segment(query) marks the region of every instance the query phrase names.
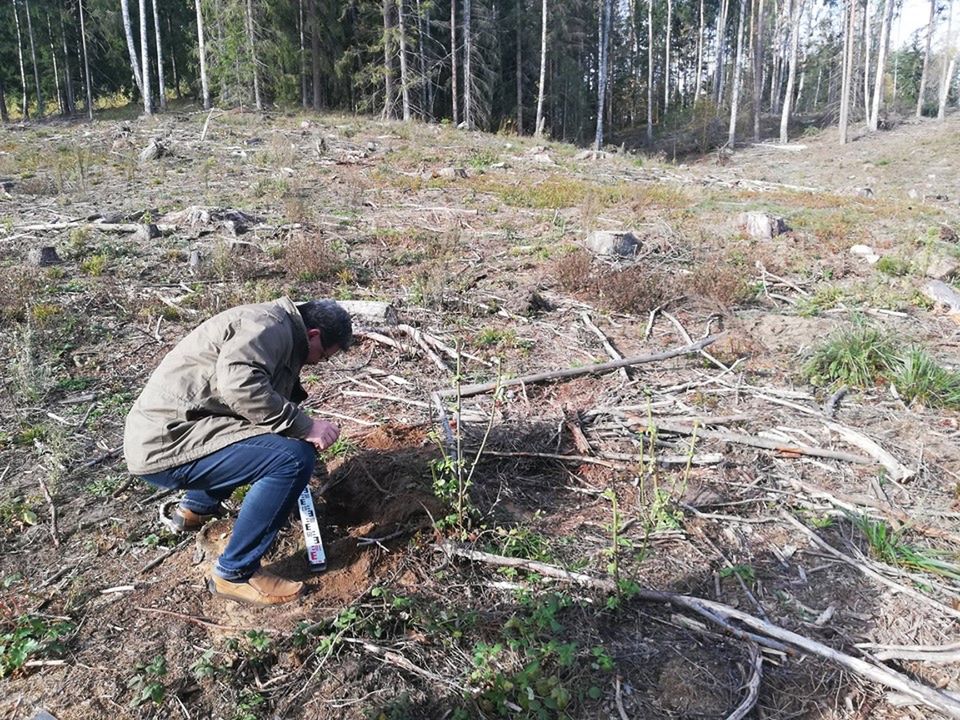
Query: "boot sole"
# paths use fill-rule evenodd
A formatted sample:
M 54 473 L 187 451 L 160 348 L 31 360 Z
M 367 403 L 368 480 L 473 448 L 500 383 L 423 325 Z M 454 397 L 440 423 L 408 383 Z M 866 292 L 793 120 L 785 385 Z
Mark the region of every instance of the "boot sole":
M 296 594 L 274 602 L 263 602 L 254 600 L 225 593 L 219 592 L 213 579 L 207 578 L 207 587 L 209 591 L 213 596 L 238 603 L 239 604 L 253 607 L 266 608 L 292 603 L 301 597 L 301 593 Z

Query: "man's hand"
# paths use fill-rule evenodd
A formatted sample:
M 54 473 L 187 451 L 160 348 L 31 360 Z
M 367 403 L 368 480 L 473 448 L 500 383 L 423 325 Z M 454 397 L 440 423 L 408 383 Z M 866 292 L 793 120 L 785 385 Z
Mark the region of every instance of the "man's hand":
M 304 439 L 314 445 L 318 451 L 322 451 L 328 448 L 335 443 L 339 436 L 340 432 L 338 427 L 327 421 L 314 419 L 312 427 L 309 433 Z

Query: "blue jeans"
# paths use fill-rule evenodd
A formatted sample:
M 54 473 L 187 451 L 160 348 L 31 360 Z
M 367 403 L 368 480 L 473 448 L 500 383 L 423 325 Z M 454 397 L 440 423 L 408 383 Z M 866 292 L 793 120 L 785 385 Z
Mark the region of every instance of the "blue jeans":
M 143 476 L 145 480 L 158 487 L 186 491 L 182 506 L 201 515 L 218 511 L 221 502 L 229 497 L 237 487 L 252 485 L 245 497 L 226 548 L 212 569 L 219 577 L 232 581 L 244 581 L 259 568 L 261 558 L 269 549 L 311 477 L 316 461 L 315 447 L 306 441 L 273 434 L 265 434 L 239 441 L 200 459 L 154 474 Z

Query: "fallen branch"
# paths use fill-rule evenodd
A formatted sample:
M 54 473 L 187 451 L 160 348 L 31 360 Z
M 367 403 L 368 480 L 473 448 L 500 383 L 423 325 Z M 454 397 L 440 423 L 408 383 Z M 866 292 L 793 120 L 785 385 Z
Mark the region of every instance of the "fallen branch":
M 641 590 L 633 596 L 641 601 L 665 603 L 688 609 L 742 639 L 751 639 L 759 645 L 790 649 L 819 657 L 836 664 L 859 676 L 905 694 L 952 718 L 960 718 L 960 698 L 920 683 L 901 673 L 883 666 L 875 665 L 833 649 L 819 642 L 767 622 L 724 604 L 700 598 L 662 591 Z M 520 568 L 546 576 L 566 580 L 575 584 L 610 593 L 617 591 L 613 580 L 597 578 L 543 563 L 485 553 L 446 542 L 436 548 L 449 556 L 455 556 L 503 567 Z M 732 625 L 729 621 L 737 621 L 755 632 L 750 633 Z
M 711 439 L 775 451 L 788 455 L 802 455 L 834 459 L 859 464 L 874 464 L 872 458 L 829 449 L 795 444 L 788 444 L 771 439 L 724 431 L 709 430 L 693 425 L 689 426 L 656 421 L 652 423 L 659 432 L 684 435 L 695 435 L 702 439 Z M 650 425 L 650 419 L 633 417 L 626 420 L 628 425 Z
M 614 360 L 619 360 L 623 358 L 622 354 L 617 351 L 606 336 L 592 321 L 588 312 L 585 311 L 581 313 L 581 319 L 588 329 L 592 331 L 600 340 L 608 355 Z M 630 380 L 627 368 L 620 368 L 619 373 L 624 380 Z
M 751 674 L 746 686 L 748 690 L 747 695 L 737 708 L 727 718 L 727 720 L 741 720 L 747 716 L 753 708 L 757 701 L 759 694 L 759 690 L 762 677 L 762 658 L 759 645 L 755 642 L 749 643 L 750 653 L 750 668 Z
M 859 448 L 872 457 L 886 469 L 893 480 L 900 481 L 912 477 L 915 473 L 903 465 L 899 461 L 872 439 L 853 429 L 830 421 L 825 427 L 840 435 L 846 442 Z
M 387 663 L 432 681 L 454 688 L 463 693 L 471 693 L 469 689 L 441 676 L 419 667 L 402 655 L 398 653 L 358 638 L 342 638 L 342 642 L 358 645 L 368 652 L 381 658 Z
M 465 397 L 483 394 L 501 388 L 533 384 L 553 380 L 568 379 L 585 375 L 601 375 L 620 368 L 660 361 L 684 355 L 698 352 L 719 339 L 720 335 L 714 335 L 686 346 L 650 355 L 632 357 L 589 366 L 532 374 L 516 378 L 462 386 L 459 389 L 459 397 Z M 436 395 L 441 398 L 458 394 L 456 388 L 447 388 L 435 391 Z
M 38 478 L 41 489 L 50 509 L 50 532 L 54 546 L 59 548 L 60 542 L 57 520 L 58 519 L 56 506 L 47 486 L 42 478 Z
M 167 559 L 180 550 L 193 540 L 193 538 L 187 538 L 155 558 L 141 569 L 140 574 L 144 574 L 155 568 L 161 564 Z
M 875 658 L 879 660 L 895 660 L 918 661 L 937 663 L 954 663 L 960 661 L 960 642 L 942 646 L 920 646 L 882 645 L 870 643 L 858 643 L 855 647 L 865 650 L 870 650 Z
M 887 586 L 897 592 L 903 593 L 917 600 L 930 607 L 956 618 L 960 618 L 960 611 L 912 588 L 892 580 L 841 552 L 822 539 L 814 532 L 788 512 L 784 511 L 780 514 L 785 520 L 808 537 L 820 548 L 871 578 Z

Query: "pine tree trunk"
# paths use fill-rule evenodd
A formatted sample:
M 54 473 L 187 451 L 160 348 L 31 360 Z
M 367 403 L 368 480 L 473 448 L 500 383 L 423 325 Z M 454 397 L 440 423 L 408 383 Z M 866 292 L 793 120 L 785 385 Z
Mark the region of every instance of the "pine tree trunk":
M 864 121 L 869 131 L 870 105 L 870 72 L 871 64 L 870 57 L 872 41 L 871 34 L 871 0 L 866 0 L 863 25 L 863 45 L 864 49 L 863 76 L 863 87 Z
M 890 40 L 890 29 L 895 0 L 885 0 L 885 5 L 881 30 L 881 36 L 878 51 L 874 84 L 872 109 L 870 114 L 869 129 L 874 132 L 878 129 L 879 121 L 879 111 L 883 93 L 883 85 L 886 59 Z
M 263 106 L 260 85 L 260 73 L 256 47 L 255 27 L 254 24 L 252 0 L 247 0 L 246 5 L 246 23 L 248 46 L 252 67 L 253 85 L 255 105 L 258 112 L 263 112 Z
M 670 69 L 672 18 L 673 4 L 673 0 L 667 0 L 666 41 L 665 59 L 664 80 L 664 116 L 668 115 L 670 102 Z
M 66 33 L 63 18 L 63 9 L 58 7 L 58 12 L 60 27 L 60 31 L 64 60 L 64 87 L 67 110 L 68 115 L 74 115 L 76 111 L 76 102 L 73 85 L 73 80 L 69 58 L 69 52 Z
M 464 92 L 463 104 L 464 112 L 464 121 L 468 130 L 473 130 L 472 93 L 472 48 L 473 44 L 472 29 L 472 5 L 471 0 L 464 0 L 464 6 L 462 32 L 464 40 L 463 80 Z
M 129 0 L 121 0 L 121 8 L 126 42 L 132 70 L 136 85 L 141 95 L 143 94 L 142 75 L 139 64 L 137 50 L 135 46 L 131 20 L 129 10 Z
M 150 66 L 147 19 L 146 10 L 146 0 L 139 0 L 140 42 L 140 57 L 142 76 L 142 84 L 144 108 L 144 113 L 149 116 L 153 114 L 153 104 L 152 85 L 150 77 Z
M 84 67 L 85 89 L 88 119 L 93 120 L 93 107 L 91 77 L 85 29 L 85 15 L 83 5 L 83 0 L 78 0 L 81 34 Z
M 383 28 L 383 37 L 385 97 L 381 118 L 389 119 L 393 116 L 394 96 L 394 85 L 391 48 L 392 40 L 392 18 L 391 14 L 392 0 L 382 0 Z
M 19 17 L 19 12 L 17 6 L 17 0 L 11 0 L 13 5 L 17 40 L 17 45 L 19 65 L 21 81 L 22 99 L 21 115 L 24 120 L 29 119 L 29 104 L 23 55 L 23 48 L 21 28 Z
M 944 57 L 942 63 L 942 69 L 940 81 L 938 111 L 938 120 L 944 121 L 950 85 L 956 65 L 956 55 L 954 51 L 952 42 L 953 38 L 952 25 L 953 20 L 954 0 L 950 0 L 944 47 Z
M 303 0 L 298 0 L 298 24 L 299 46 L 300 75 L 301 87 L 301 105 L 303 109 L 309 108 L 308 88 L 305 45 L 304 15 Z
M 63 95 L 60 80 L 56 48 L 52 31 L 52 24 L 48 13 L 45 13 L 48 27 L 48 36 L 49 44 L 53 66 L 57 99 L 58 109 L 61 116 L 65 116 L 67 114 L 65 101 Z
M 647 102 L 647 114 L 646 139 L 648 144 L 652 144 L 653 140 L 653 107 L 654 103 L 653 82 L 653 14 L 652 12 L 653 0 L 647 0 L 648 11 L 647 15 L 648 35 L 648 45 Z
M 544 128 L 544 118 L 543 113 L 545 89 L 546 70 L 547 48 L 548 7 L 547 0 L 542 0 L 541 37 L 540 69 L 539 76 L 537 107 L 535 125 L 535 136 L 539 138 L 542 136 Z
M 307 24 L 310 30 L 311 42 L 311 63 L 312 85 L 312 105 L 315 110 L 320 110 L 322 106 L 322 93 L 323 83 L 321 63 L 320 35 L 316 4 L 316 0 L 308 0 L 307 8 L 308 14 Z
M 159 107 L 161 111 L 166 110 L 165 84 L 162 45 L 160 29 L 160 20 L 157 5 L 157 0 L 152 0 L 152 8 L 153 12 L 157 62 L 158 89 Z
M 759 142 L 761 137 L 762 91 L 763 57 L 763 42 L 764 0 L 758 0 L 757 20 L 754 43 L 753 64 L 753 136 L 754 142 Z
M 598 75 L 597 120 L 594 144 L 595 150 L 600 150 L 603 144 L 604 130 L 604 112 L 607 98 L 606 94 L 608 75 L 609 41 L 611 29 L 612 0 L 602 0 L 600 19 Z
M 5 123 L 9 121 L 9 115 L 6 101 L 5 88 L 2 77 L 0 75 L 0 122 Z
M 930 11 L 922 72 L 918 92 L 916 110 L 915 114 L 918 118 L 922 116 L 924 97 L 927 81 L 932 39 L 934 34 L 935 24 L 936 0 L 931 0 Z
M 740 0 L 739 7 L 739 17 L 737 35 L 736 55 L 733 67 L 733 80 L 728 138 L 728 144 L 731 149 L 735 147 L 737 119 L 742 72 L 743 39 L 744 19 L 746 8 L 746 0 Z
M 850 97 L 852 82 L 854 58 L 853 46 L 855 38 L 856 16 L 856 8 L 857 0 L 847 0 L 848 7 L 844 37 L 843 52 L 844 61 L 840 103 L 839 126 L 839 138 L 841 144 L 846 144 L 848 132 Z
M 803 0 L 791 0 L 795 7 L 791 13 L 790 28 L 790 49 L 788 78 L 782 106 L 780 129 L 780 143 L 787 143 L 789 139 L 788 133 L 790 116 L 793 108 L 793 98 L 799 42 L 799 37 L 801 30 L 800 25 L 803 9 Z
M 729 7 L 729 0 L 722 0 L 721 8 L 718 17 L 716 49 L 716 61 L 714 91 L 714 99 L 718 113 L 721 105 L 724 93 L 725 69 L 726 28 L 728 19 Z
M 197 23 L 198 49 L 203 108 L 208 111 L 212 106 L 206 66 L 206 56 L 204 30 L 203 16 L 201 0 L 195 0 L 196 17 Z
M 25 7 L 31 56 L 37 101 L 37 114 L 39 118 L 44 118 L 44 104 L 39 77 L 39 70 L 37 60 L 30 8 L 29 0 L 25 0 Z
M 516 41 L 515 55 L 516 77 L 516 130 L 519 135 L 523 135 L 523 82 L 522 59 L 522 32 L 523 4 L 522 0 L 517 0 L 515 29 Z
M 699 7 L 699 24 L 697 40 L 696 61 L 696 70 L 694 100 L 694 104 L 698 101 L 701 93 L 702 82 L 704 31 L 704 0 L 700 0 Z
M 178 36 L 173 32 L 171 20 L 168 14 L 166 18 L 167 30 L 167 35 L 170 39 L 170 59 L 175 95 L 178 100 L 182 99 L 181 87 L 176 60 L 177 50 L 176 40 Z
M 398 18 L 399 51 L 400 65 L 400 82 L 402 105 L 403 120 L 408 123 L 411 119 L 411 110 L 409 90 L 410 83 L 408 71 L 406 41 L 406 24 L 404 8 L 403 6 L 404 0 L 396 0 L 397 4 Z
M 456 26 L 456 0 L 451 0 L 450 9 L 451 63 L 451 94 L 452 114 L 453 122 L 455 127 L 459 126 L 458 101 L 459 103 L 458 84 L 457 57 Z
M 433 118 L 433 81 L 427 63 L 425 48 L 430 40 L 429 27 L 429 15 L 425 19 L 420 0 L 416 0 L 418 29 L 418 45 L 421 80 L 423 84 L 423 90 L 421 94 L 421 118 L 425 121 Z

